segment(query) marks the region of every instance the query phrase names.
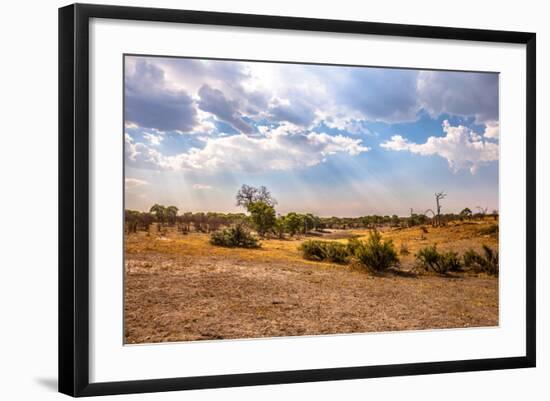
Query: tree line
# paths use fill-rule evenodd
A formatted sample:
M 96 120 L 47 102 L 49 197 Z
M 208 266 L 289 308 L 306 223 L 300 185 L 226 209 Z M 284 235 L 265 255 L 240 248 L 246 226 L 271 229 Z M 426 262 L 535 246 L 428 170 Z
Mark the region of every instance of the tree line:
M 175 206 L 167 206 L 156 204 L 150 208 L 149 212 L 142 212 L 134 210 L 125 210 L 125 220 L 126 232 L 130 234 L 139 231 L 149 231 L 152 224 L 156 223 L 161 231 L 166 227 L 176 227 L 180 232 L 185 233 L 192 231 L 207 233 L 218 229 L 223 226 L 228 226 L 244 220 L 248 217 L 243 213 L 194 212 L 185 212 L 178 215 L 179 209 Z
M 475 213 L 467 207 L 457 214 L 453 213 L 442 213 L 442 207 L 441 200 L 447 195 L 442 192 L 436 194 L 436 207 L 437 213 L 429 209 L 423 213 L 415 213 L 411 208 L 409 216 L 385 215 L 368 215 L 357 217 L 321 217 L 311 213 L 290 212 L 285 215 L 277 214 L 276 209 L 277 201 L 265 186 L 256 187 L 243 184 L 236 194 L 236 205 L 244 208 L 247 213 L 191 212 L 181 212 L 176 206 L 152 205 L 148 212 L 142 212 L 134 210 L 125 210 L 125 220 L 126 230 L 128 234 L 140 231 L 149 231 L 151 225 L 155 222 L 161 231 L 167 226 L 176 226 L 179 231 L 185 234 L 191 231 L 209 233 L 223 228 L 240 224 L 254 229 L 262 239 L 269 234 L 283 239 L 285 235 L 294 236 L 327 229 L 372 229 L 384 226 L 404 228 L 428 224 L 439 226 L 458 220 L 484 219 L 489 214 L 487 208 L 477 207 Z M 498 211 L 494 210 L 490 215 L 497 219 Z M 427 215 L 431 212 L 432 216 Z

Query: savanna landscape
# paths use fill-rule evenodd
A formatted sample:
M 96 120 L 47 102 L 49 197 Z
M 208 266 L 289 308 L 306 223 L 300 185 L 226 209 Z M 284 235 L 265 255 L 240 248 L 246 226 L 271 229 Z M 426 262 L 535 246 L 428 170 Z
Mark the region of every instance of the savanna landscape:
M 131 344 L 425 330 L 493 327 L 499 325 L 499 146 L 498 73 L 261 62 L 132 55 L 124 57 L 124 155 L 125 164 L 124 219 L 124 343 Z
M 458 215 L 436 215 L 432 218 L 412 213 L 409 217 L 385 216 L 365 216 L 353 219 L 328 218 L 292 213 L 277 217 L 271 199 L 265 199 L 260 190 L 243 185 L 243 190 L 264 200 L 244 201 L 250 214 L 189 213 L 178 215 L 175 207 L 152 206 L 152 213 L 127 212 L 125 279 L 126 286 L 125 335 L 127 343 L 203 340 L 425 329 L 498 326 L 498 214 L 481 209 L 477 214 L 466 208 Z

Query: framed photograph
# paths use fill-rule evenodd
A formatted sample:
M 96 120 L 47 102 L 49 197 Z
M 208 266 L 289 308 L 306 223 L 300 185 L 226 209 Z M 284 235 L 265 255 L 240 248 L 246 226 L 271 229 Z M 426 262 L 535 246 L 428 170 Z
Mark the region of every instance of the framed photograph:
M 534 367 L 535 363 L 535 33 L 531 33 L 192 11 L 77 4 L 59 9 L 59 391 L 74 396 L 85 396 Z

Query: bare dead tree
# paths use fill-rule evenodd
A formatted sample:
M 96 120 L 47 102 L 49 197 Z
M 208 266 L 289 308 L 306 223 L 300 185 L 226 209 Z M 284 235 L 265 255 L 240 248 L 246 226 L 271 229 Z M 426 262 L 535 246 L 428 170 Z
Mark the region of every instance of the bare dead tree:
M 488 208 L 489 207 L 482 208 L 484 207 L 477 206 L 476 208 L 479 212 L 480 219 L 484 219 L 485 215 L 487 214 Z
M 436 215 L 436 226 L 440 226 L 441 224 L 441 212 L 442 206 L 440 202 L 443 199 L 448 195 L 442 191 L 438 193 L 435 193 L 436 205 L 437 214 Z
M 432 215 L 432 226 L 435 226 L 437 221 L 436 214 L 432 209 L 427 209 L 424 213 L 424 215 L 428 215 L 426 214 L 431 213 Z

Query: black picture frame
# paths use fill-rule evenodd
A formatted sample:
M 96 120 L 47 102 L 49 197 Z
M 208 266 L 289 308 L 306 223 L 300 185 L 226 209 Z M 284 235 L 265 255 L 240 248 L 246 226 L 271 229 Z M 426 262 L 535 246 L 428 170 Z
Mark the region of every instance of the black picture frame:
M 536 37 L 533 33 L 379 23 L 196 11 L 79 4 L 59 8 L 59 356 L 59 391 L 72 396 L 88 396 L 258 385 L 443 373 L 535 367 L 536 362 L 536 259 L 536 187 L 535 173 L 536 119 Z M 524 356 L 488 359 L 441 361 L 387 365 L 220 375 L 93 383 L 89 381 L 89 201 L 89 73 L 89 22 L 91 18 L 150 21 L 227 26 L 377 35 L 524 44 L 526 48 L 526 173 L 526 251 L 526 351 Z

